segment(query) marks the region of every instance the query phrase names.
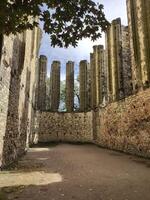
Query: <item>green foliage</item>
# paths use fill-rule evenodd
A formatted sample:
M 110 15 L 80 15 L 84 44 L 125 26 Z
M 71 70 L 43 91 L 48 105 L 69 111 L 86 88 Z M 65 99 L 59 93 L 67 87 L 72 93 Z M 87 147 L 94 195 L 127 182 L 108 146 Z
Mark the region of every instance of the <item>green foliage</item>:
M 60 111 L 66 111 L 65 98 L 66 100 L 66 84 L 65 80 L 63 81 L 61 81 L 60 86 Z
M 66 100 L 66 84 L 65 80 L 63 81 L 61 81 L 60 88 L 60 110 L 62 111 L 66 111 L 65 98 Z M 79 82 L 76 80 L 75 79 L 74 86 L 74 108 L 76 111 L 79 107 L 80 98 L 79 97 Z
M 88 38 L 90 37 L 93 41 L 102 36 L 99 28 L 104 32 L 109 24 L 105 17 L 103 10 L 103 5 L 96 4 L 91 0 L 8 0 L 0 0 L 0 33 L 9 35 L 11 33 L 15 34 L 24 30 L 29 29 L 33 29 L 34 27 L 39 25 L 36 19 L 40 19 L 44 24 L 44 31 L 50 35 L 51 39 L 51 46 L 67 47 L 71 45 L 75 47 L 80 39 L 84 38 Z

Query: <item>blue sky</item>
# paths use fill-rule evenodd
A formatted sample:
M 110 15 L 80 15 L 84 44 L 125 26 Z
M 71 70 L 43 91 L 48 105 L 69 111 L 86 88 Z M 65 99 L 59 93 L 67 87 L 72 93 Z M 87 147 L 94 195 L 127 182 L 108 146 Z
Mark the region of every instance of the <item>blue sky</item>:
M 42 38 L 40 51 L 40 55 L 46 55 L 48 59 L 48 69 L 47 74 L 49 77 L 50 71 L 50 67 L 53 60 L 59 60 L 61 63 L 61 79 L 64 80 L 65 78 L 65 68 L 66 62 L 70 60 L 75 62 L 75 67 L 76 75 L 78 72 L 78 66 L 80 61 L 83 60 L 89 60 L 90 56 L 90 52 L 92 52 L 92 48 L 96 43 L 96 45 L 103 44 L 105 43 L 104 38 L 104 36 L 100 39 L 94 42 L 94 43 L 89 40 L 91 39 L 83 39 L 83 40 L 79 42 L 78 47 L 75 48 L 71 47 L 67 49 L 61 48 L 57 48 L 59 47 L 54 48 L 50 46 L 50 40 L 48 35 L 43 32 L 43 36 Z M 126 0 L 95 0 L 93 1 L 101 3 L 105 6 L 104 7 L 105 14 L 108 20 L 111 21 L 117 17 L 121 17 L 122 23 L 123 25 L 127 25 L 126 3 Z

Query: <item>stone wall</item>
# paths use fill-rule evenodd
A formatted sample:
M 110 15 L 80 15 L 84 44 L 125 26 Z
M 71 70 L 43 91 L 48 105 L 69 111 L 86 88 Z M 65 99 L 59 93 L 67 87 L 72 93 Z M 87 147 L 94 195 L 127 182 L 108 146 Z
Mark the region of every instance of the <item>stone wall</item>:
M 92 142 L 100 146 L 112 149 L 117 150 L 136 155 L 150 158 L 150 89 L 147 90 L 138 93 L 118 102 L 112 103 L 103 108 L 99 108 L 99 110 L 85 113 L 75 113 L 77 112 L 69 113 L 47 112 L 37 112 L 36 117 L 36 133 L 38 137 L 39 142 Z
M 8 37 L 4 36 L 4 40 L 2 50 L 2 54 L 0 68 L 0 112 L 0 120 L 1 124 L 0 129 L 0 167 L 8 165 L 15 161 L 21 155 L 25 152 L 29 145 L 29 137 L 31 136 L 32 128 L 32 122 L 34 111 L 34 107 L 35 81 L 36 78 L 35 75 L 37 56 L 39 45 L 37 41 L 39 38 L 40 32 L 37 28 L 33 31 L 27 31 L 23 33 L 16 36 L 12 35 Z
M 150 89 L 145 90 L 147 91 L 142 91 L 135 95 L 129 97 L 122 101 L 117 102 L 109 104 L 107 107 L 101 109 L 94 115 L 95 127 L 94 137 L 95 143 L 101 146 L 108 148 L 117 150 L 150 158 Z
M 6 40 L 5 39 L 3 47 L 7 46 L 9 48 L 2 50 L 5 52 L 3 56 L 2 54 L 3 59 L 3 63 L 1 63 L 0 68 L 0 166 L 2 165 L 2 161 L 3 143 L 3 138 L 5 134 L 6 126 L 7 117 L 8 107 L 8 99 L 10 83 L 10 75 L 12 62 L 11 58 L 13 49 L 13 36 L 12 36 L 7 39 L 9 40 Z
M 37 115 L 37 122 L 36 126 L 38 133 L 38 137 L 39 142 L 50 142 L 54 141 L 73 142 L 92 142 L 93 138 L 92 123 L 92 114 L 91 112 L 83 113 L 67 113 L 47 112 L 38 112 Z

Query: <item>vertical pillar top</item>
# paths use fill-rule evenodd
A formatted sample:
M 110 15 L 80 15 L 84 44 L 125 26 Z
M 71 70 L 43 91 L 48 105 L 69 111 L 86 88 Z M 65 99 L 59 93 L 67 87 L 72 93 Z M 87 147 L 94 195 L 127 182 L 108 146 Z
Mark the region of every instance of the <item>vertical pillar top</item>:
M 47 61 L 47 57 L 44 55 L 40 55 L 40 60 Z
M 85 64 L 86 63 L 87 65 L 88 61 L 86 60 L 82 60 L 81 59 L 80 64 Z
M 59 64 L 60 66 L 60 61 L 54 60 L 52 64 Z
M 94 45 L 93 48 L 94 51 L 98 49 L 104 49 L 104 46 L 102 45 Z
M 67 64 L 74 64 L 74 62 L 72 61 L 68 61 Z
M 113 20 L 112 21 L 113 26 L 114 25 L 117 24 L 121 24 L 121 18 L 117 18 Z

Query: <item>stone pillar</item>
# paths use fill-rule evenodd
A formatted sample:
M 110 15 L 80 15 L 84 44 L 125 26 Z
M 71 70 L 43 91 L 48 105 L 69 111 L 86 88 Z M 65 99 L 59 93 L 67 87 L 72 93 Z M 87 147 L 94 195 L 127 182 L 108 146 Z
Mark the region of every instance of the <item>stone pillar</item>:
M 50 107 L 51 111 L 53 111 L 57 112 L 59 108 L 60 98 L 60 62 L 58 61 L 53 61 L 51 68 L 50 81 Z
M 74 109 L 74 62 L 70 61 L 66 64 L 66 108 L 67 112 L 72 112 Z
M 107 32 L 107 34 L 105 34 L 105 39 L 106 45 L 105 43 L 106 49 L 106 60 L 107 76 L 107 90 L 108 98 L 108 102 L 111 102 L 112 100 L 112 89 L 113 91 L 112 86 L 112 73 L 111 58 L 111 26 L 109 26 Z
M 100 103 L 101 96 L 99 95 L 101 94 L 100 87 L 100 50 L 99 46 L 95 46 L 93 47 L 94 53 L 94 58 L 95 70 L 95 74 L 96 88 L 96 106 L 97 108 Z
M 90 63 L 87 63 L 87 105 L 89 111 L 91 108 L 91 67 Z
M 90 61 L 91 75 L 91 108 L 93 108 L 93 110 L 96 106 L 96 70 L 95 72 L 96 68 L 95 70 L 95 64 L 94 53 L 91 53 L 90 56 Z
M 131 95 L 133 90 L 132 82 L 132 78 L 131 61 L 131 52 L 130 48 L 129 33 L 128 26 L 122 26 L 122 56 L 123 72 L 123 79 L 124 93 L 125 97 L 126 97 Z
M 88 86 L 87 77 L 87 68 L 88 64 L 86 60 L 82 60 L 80 63 L 79 74 L 80 90 L 80 110 L 82 111 L 86 111 L 88 108 L 88 97 L 87 84 Z
M 103 45 L 93 46 L 94 53 L 92 54 L 91 55 L 91 72 L 92 76 L 91 79 L 92 97 L 92 108 L 97 107 L 101 104 L 103 103 L 104 97 L 104 88 L 106 91 L 105 80 L 104 82 L 105 64 L 105 53 Z
M 150 31 L 150 0 L 127 0 L 128 19 L 130 34 L 130 43 L 132 55 L 131 54 L 132 60 L 132 65 L 133 83 L 134 89 L 136 92 L 139 88 L 143 86 L 148 87 L 150 82 Z
M 124 96 L 123 85 L 123 74 L 122 55 L 122 45 L 121 26 L 121 21 L 119 17 L 118 19 L 114 20 L 113 20 L 111 25 L 108 29 L 106 39 L 107 37 L 107 60 L 108 58 L 107 64 L 109 80 L 109 100 L 111 101 L 115 101 L 123 97 Z
M 38 101 L 37 105 L 38 103 L 37 108 L 40 110 L 45 110 L 46 108 L 46 84 L 47 68 L 47 57 L 43 55 L 41 55 L 39 59 L 39 70 L 38 81 L 39 79 L 38 84 Z

